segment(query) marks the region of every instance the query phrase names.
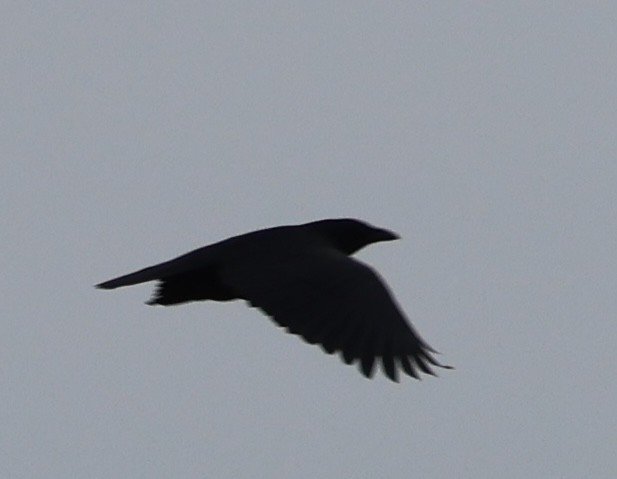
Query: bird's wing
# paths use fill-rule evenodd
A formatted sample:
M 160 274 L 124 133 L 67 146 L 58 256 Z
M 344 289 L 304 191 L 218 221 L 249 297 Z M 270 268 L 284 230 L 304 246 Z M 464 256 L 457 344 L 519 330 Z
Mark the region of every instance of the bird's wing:
M 436 352 L 423 340 L 404 316 L 384 282 L 372 268 L 358 261 L 337 252 L 329 251 L 316 254 L 305 254 L 275 261 L 263 258 L 256 264 L 237 264 L 221 268 L 221 279 L 252 305 L 261 309 L 289 332 L 300 336 L 309 344 L 319 344 L 329 355 L 338 351 L 346 364 L 358 362 L 361 371 L 367 378 L 372 376 L 375 362 L 380 359 L 385 373 L 392 381 L 398 381 L 398 372 L 401 368 L 406 374 L 419 379 L 419 372 L 434 375 L 432 366 L 450 368 L 439 363 L 431 354 Z

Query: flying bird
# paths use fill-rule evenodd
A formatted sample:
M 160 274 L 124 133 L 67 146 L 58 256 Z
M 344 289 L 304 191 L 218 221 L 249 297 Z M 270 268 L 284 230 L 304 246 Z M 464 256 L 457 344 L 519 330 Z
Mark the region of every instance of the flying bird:
M 274 227 L 239 235 L 195 250 L 171 260 L 98 284 L 97 288 L 110 289 L 158 280 L 154 294 L 146 304 L 167 306 L 194 301 L 227 301 L 241 299 L 260 309 L 290 333 L 301 336 L 307 343 L 320 345 L 327 354 L 339 353 L 346 364 L 357 363 L 361 372 L 368 378 L 373 376 L 375 364 L 381 362 L 383 371 L 389 379 L 398 383 L 399 371 L 420 380 L 420 373 L 434 375 L 434 367 L 452 369 L 434 359 L 436 352 L 420 336 L 408 321 L 385 283 L 375 270 L 350 256 L 369 244 L 399 239 L 397 234 L 354 219 L 327 219 L 304 224 Z

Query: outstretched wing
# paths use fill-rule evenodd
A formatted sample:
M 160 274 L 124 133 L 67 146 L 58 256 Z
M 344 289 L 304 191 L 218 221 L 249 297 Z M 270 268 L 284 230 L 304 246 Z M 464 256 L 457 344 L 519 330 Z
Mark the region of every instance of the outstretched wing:
M 268 257 L 259 259 L 259 263 L 227 265 L 220 271 L 221 280 L 252 305 L 261 309 L 289 332 L 300 336 L 309 344 L 319 344 L 329 355 L 338 352 L 346 364 L 357 362 L 365 377 L 372 377 L 375 363 L 381 361 L 384 373 L 393 381 L 398 381 L 399 370 L 415 378 L 420 379 L 420 372 L 435 375 L 431 366 L 450 368 L 439 363 L 431 354 L 436 352 L 422 339 L 405 317 L 384 282 L 372 268 L 356 260 L 334 251 L 300 254 L 284 259 L 278 256 L 273 263 Z

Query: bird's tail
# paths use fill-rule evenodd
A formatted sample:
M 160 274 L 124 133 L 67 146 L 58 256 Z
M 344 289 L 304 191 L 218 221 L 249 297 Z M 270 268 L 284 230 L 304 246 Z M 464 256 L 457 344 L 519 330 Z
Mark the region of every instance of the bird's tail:
M 193 251 L 171 260 L 142 269 L 96 285 L 97 288 L 106 289 L 114 289 L 119 287 L 128 286 L 160 279 L 180 273 L 187 273 L 196 268 L 204 268 L 211 260 L 213 250 L 212 246 L 208 246 Z
M 158 279 L 165 275 L 169 268 L 170 261 L 152 266 L 115 278 L 96 285 L 97 288 L 106 289 L 114 289 L 120 287 L 133 285 L 151 281 Z

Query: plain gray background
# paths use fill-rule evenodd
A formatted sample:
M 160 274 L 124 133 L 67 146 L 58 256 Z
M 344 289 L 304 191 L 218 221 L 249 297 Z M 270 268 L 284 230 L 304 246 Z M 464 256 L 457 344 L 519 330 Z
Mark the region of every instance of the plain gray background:
M 617 5 L 613 2 L 312 1 L 245 2 L 5 2 L 0 18 L 1 84 L 1 188 L 0 475 L 5 478 L 409 478 L 613 478 L 617 467 L 615 351 L 617 303 L 616 245 Z M 401 233 L 402 241 L 373 246 L 358 255 L 381 271 L 420 332 L 456 370 L 419 382 L 409 379 L 396 386 L 382 377 L 368 381 L 352 368 L 274 327 L 270 320 L 242 304 L 201 303 L 172 308 L 146 307 L 151 284 L 112 292 L 96 291 L 91 285 L 228 236 L 260 227 L 342 216 L 357 217 Z

